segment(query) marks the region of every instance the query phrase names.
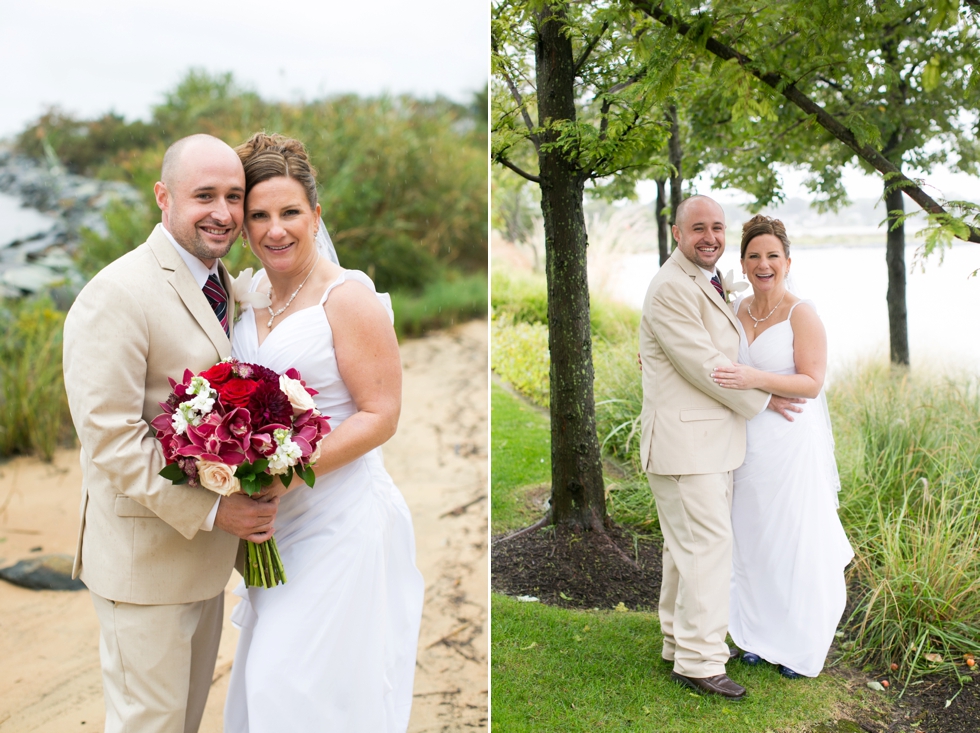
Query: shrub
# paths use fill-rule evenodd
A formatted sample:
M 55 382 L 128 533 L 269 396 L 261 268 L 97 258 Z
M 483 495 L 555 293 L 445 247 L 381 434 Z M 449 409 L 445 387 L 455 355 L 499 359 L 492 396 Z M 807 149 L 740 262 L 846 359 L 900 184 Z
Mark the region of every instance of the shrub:
M 18 453 L 35 453 L 50 461 L 59 442 L 71 435 L 71 422 L 62 374 L 62 328 L 65 314 L 56 310 L 50 300 L 44 298 L 17 302 L 7 302 L 0 309 L 0 457 Z
M 549 377 L 550 361 L 548 342 L 548 332 L 545 324 L 535 323 L 521 323 L 511 324 L 507 319 L 498 319 L 493 322 L 491 333 L 491 367 L 497 374 L 534 403 L 543 406 L 548 406 L 550 401 Z
M 42 160 L 52 153 L 75 172 L 128 181 L 143 194 L 154 223 L 158 219 L 152 195 L 166 146 L 189 133 L 210 133 L 236 146 L 257 131 L 279 132 L 303 140 L 318 172 L 319 197 L 324 217 L 344 266 L 367 271 L 382 290 L 421 290 L 447 267 L 466 272 L 485 272 L 488 252 L 487 211 L 486 117 L 479 118 L 480 93 L 471 108 L 442 99 L 420 100 L 406 96 L 367 99 L 347 95 L 306 103 L 269 102 L 237 84 L 231 75 L 192 70 L 153 112 L 151 121 L 127 123 L 115 114 L 84 121 L 53 109 L 18 136 L 18 151 Z M 102 251 L 91 259 L 105 259 Z M 139 235 L 142 242 L 149 229 Z
M 391 294 L 396 332 L 400 338 L 420 336 L 430 330 L 447 327 L 474 318 L 485 318 L 487 314 L 487 281 L 483 273 L 436 281 L 427 286 L 421 295 L 395 291 Z

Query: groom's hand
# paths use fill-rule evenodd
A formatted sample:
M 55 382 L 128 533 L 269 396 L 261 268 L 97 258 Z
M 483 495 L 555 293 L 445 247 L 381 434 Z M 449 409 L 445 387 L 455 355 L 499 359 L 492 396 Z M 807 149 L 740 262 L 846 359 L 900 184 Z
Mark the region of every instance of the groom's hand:
M 775 411 L 791 422 L 795 420 L 790 413 L 802 413 L 802 407 L 797 406 L 804 403 L 808 400 L 802 398 L 789 398 L 776 395 L 772 395 L 768 405 L 768 409 Z
M 254 501 L 243 493 L 235 493 L 221 497 L 215 519 L 214 525 L 222 530 L 246 540 L 258 543 L 264 542 L 272 536 L 279 501 L 277 497 L 267 501 Z

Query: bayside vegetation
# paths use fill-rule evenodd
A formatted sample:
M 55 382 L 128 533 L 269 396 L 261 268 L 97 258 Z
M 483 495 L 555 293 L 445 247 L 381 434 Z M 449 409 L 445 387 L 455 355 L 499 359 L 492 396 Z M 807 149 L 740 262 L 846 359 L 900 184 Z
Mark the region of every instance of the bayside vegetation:
M 926 675 L 939 673 L 962 684 L 975 681 L 972 654 L 980 654 L 980 428 L 980 376 L 938 377 L 870 362 L 835 375 L 827 391 L 841 479 L 840 516 L 856 554 L 847 572 L 850 602 L 829 664 L 860 670 L 872 678 L 888 677 L 898 691 Z M 636 356 L 639 312 L 592 295 L 597 431 L 606 462 L 607 505 L 612 519 L 639 537 L 660 539 L 656 508 L 638 460 L 639 418 L 642 396 Z M 492 368 L 498 377 L 536 406 L 548 405 L 548 338 L 544 277 L 493 270 L 491 308 Z M 541 507 L 531 507 L 525 498 L 531 491 L 542 495 L 542 482 L 548 481 L 550 452 L 546 440 L 534 440 L 533 450 L 516 440 L 519 429 L 506 436 L 506 416 L 517 409 L 502 389 L 493 400 L 494 476 L 492 514 L 494 533 L 502 534 L 530 524 L 540 517 Z M 614 621 L 593 621 L 578 611 L 533 611 L 498 597 L 495 601 L 494 663 L 525 665 L 513 649 L 530 637 L 544 646 L 558 615 L 569 625 L 609 626 Z M 497 473 L 496 465 L 522 466 L 520 456 L 498 455 L 500 449 L 533 452 L 526 478 Z M 518 669 L 512 667 L 498 678 L 519 691 Z M 548 437 L 547 418 L 541 414 L 535 435 Z M 495 715 L 508 706 L 502 697 L 495 706 Z M 520 630 L 520 639 L 510 639 L 510 629 Z M 648 627 L 659 629 L 652 613 Z M 561 666 L 560 656 L 547 663 Z
M 487 313 L 487 89 L 476 92 L 468 105 L 441 98 L 425 100 L 407 96 L 367 98 L 345 95 L 307 102 L 271 102 L 238 84 L 231 75 L 191 70 L 152 112 L 148 120 L 128 122 L 114 112 L 86 120 L 53 108 L 28 127 L 14 140 L 14 153 L 87 177 L 127 182 L 143 197 L 139 203 L 112 202 L 105 210 L 106 231 L 83 230 L 73 256 L 78 269 L 86 278 L 143 241 L 160 218 L 152 192 L 167 145 L 185 135 L 206 132 L 236 146 L 257 131 L 278 132 L 303 141 L 318 172 L 318 192 L 324 218 L 345 268 L 365 270 L 382 290 L 392 294 L 399 337 L 413 336 Z M 49 460 L 58 442 L 72 436 L 61 375 L 61 326 L 72 295 L 57 287 L 48 292 L 0 305 L 0 456 L 32 452 Z M 225 261 L 232 273 L 260 265 L 247 249 L 235 244 Z

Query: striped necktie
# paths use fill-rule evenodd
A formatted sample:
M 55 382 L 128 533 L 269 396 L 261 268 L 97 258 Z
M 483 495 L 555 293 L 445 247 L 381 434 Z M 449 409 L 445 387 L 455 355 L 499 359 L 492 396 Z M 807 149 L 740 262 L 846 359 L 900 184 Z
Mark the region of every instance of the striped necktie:
M 226 334 L 229 335 L 229 331 L 227 313 L 227 296 L 225 291 L 215 274 L 211 274 L 208 278 L 203 288 L 203 292 Z
M 720 296 L 724 299 L 724 292 L 723 287 L 716 273 L 711 279 L 710 281 L 713 286 Z

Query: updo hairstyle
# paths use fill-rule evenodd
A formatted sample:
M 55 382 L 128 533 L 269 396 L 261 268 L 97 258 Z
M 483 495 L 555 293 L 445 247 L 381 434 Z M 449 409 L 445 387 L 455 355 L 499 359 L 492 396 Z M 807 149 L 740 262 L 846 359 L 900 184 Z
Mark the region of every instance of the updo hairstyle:
M 276 177 L 289 177 L 300 183 L 306 194 L 311 209 L 315 209 L 317 202 L 316 173 L 311 164 L 305 147 L 300 141 L 277 134 L 268 135 L 262 131 L 253 135 L 249 140 L 235 148 L 244 168 L 247 193 L 257 184 Z
M 790 243 L 784 225 L 780 220 L 762 215 L 756 215 L 744 224 L 740 250 L 742 259 L 744 259 L 748 244 L 756 237 L 767 234 L 775 236 L 782 244 L 785 256 L 789 259 L 790 253 Z

